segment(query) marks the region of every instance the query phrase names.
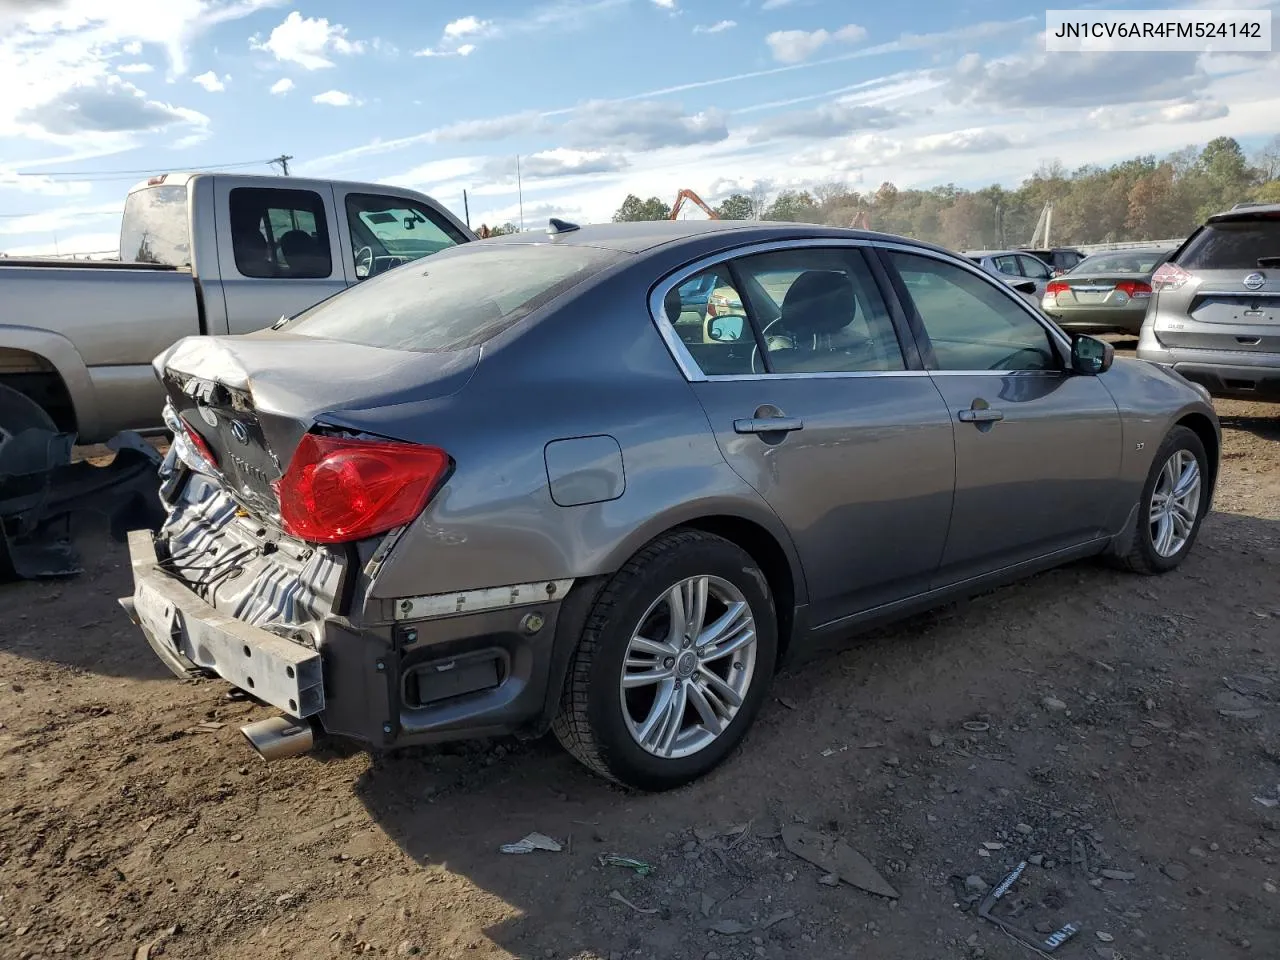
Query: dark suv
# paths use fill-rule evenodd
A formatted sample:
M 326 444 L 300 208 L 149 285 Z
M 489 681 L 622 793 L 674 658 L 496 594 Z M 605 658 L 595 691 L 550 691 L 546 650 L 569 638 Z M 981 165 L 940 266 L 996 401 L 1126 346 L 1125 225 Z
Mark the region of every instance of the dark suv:
M 1022 249 L 1021 252 L 1031 254 L 1050 266 L 1054 276 L 1059 276 L 1071 270 L 1085 258 L 1085 254 L 1077 250 L 1069 248 L 1044 248 L 1040 249 Z
M 1170 366 L 1189 379 L 1203 384 L 1215 396 L 1280 401 L 1280 204 L 1242 206 L 1209 217 L 1152 276 L 1153 294 L 1140 333 L 1137 357 Z

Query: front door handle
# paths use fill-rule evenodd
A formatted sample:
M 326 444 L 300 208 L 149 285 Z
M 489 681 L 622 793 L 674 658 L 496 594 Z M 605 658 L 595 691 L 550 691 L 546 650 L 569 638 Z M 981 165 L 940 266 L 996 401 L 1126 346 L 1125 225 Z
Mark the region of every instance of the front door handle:
M 958 412 L 958 419 L 963 422 L 972 423 L 988 423 L 1002 421 L 1004 416 L 1001 411 L 988 408 L 973 408 L 971 409 L 963 409 Z
M 743 419 L 736 419 L 733 424 L 735 432 L 741 434 L 753 434 L 784 433 L 802 430 L 804 425 L 801 418 L 781 416 Z

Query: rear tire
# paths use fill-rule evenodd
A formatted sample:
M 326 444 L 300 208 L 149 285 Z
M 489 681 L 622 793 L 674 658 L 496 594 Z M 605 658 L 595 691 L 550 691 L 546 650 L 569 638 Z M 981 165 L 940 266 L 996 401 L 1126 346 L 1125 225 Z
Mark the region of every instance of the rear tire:
M 0 447 L 11 437 L 28 429 L 56 431 L 56 424 L 47 412 L 37 403 L 18 391 L 0 383 Z
M 553 729 L 560 743 L 577 759 L 600 776 L 640 790 L 665 790 L 691 782 L 718 766 L 742 740 L 759 711 L 773 676 L 777 652 L 777 616 L 768 582 L 753 559 L 734 543 L 701 531 L 686 529 L 665 534 L 644 547 L 612 578 L 596 599 L 573 657 Z
M 1114 545 L 1112 559 L 1121 568 L 1144 575 L 1163 574 L 1178 567 L 1194 545 L 1208 506 L 1209 490 L 1206 452 L 1198 435 L 1186 426 L 1176 425 L 1168 434 L 1156 452 L 1134 516 Z M 1187 488 L 1179 495 L 1180 485 Z

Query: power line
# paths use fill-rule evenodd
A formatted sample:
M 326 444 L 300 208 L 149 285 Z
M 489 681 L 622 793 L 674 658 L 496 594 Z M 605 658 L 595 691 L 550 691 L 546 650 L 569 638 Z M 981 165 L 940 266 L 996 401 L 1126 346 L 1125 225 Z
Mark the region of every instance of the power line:
M 166 171 L 162 166 L 142 169 L 99 171 L 25 171 L 15 173 L 20 177 L 44 176 L 49 177 L 72 177 L 80 179 L 107 178 L 126 176 L 144 176 Z M 293 159 L 290 155 L 276 158 L 220 164 L 202 164 L 190 169 L 207 170 L 227 169 L 261 165 L 268 166 L 283 160 L 287 165 L 287 161 Z

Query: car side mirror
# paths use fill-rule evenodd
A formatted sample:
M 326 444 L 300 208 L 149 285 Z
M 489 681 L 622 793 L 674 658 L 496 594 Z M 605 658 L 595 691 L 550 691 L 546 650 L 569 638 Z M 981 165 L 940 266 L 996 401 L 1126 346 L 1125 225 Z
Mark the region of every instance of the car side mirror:
M 1036 290 L 1036 285 L 1034 280 L 1026 279 L 1024 280 L 1010 282 L 1009 285 L 1016 291 L 1023 294 L 1034 294 Z
M 1114 360 L 1114 347 L 1108 342 L 1086 335 L 1075 335 L 1072 340 L 1071 351 L 1072 368 L 1078 375 L 1097 376 L 1109 370 Z

